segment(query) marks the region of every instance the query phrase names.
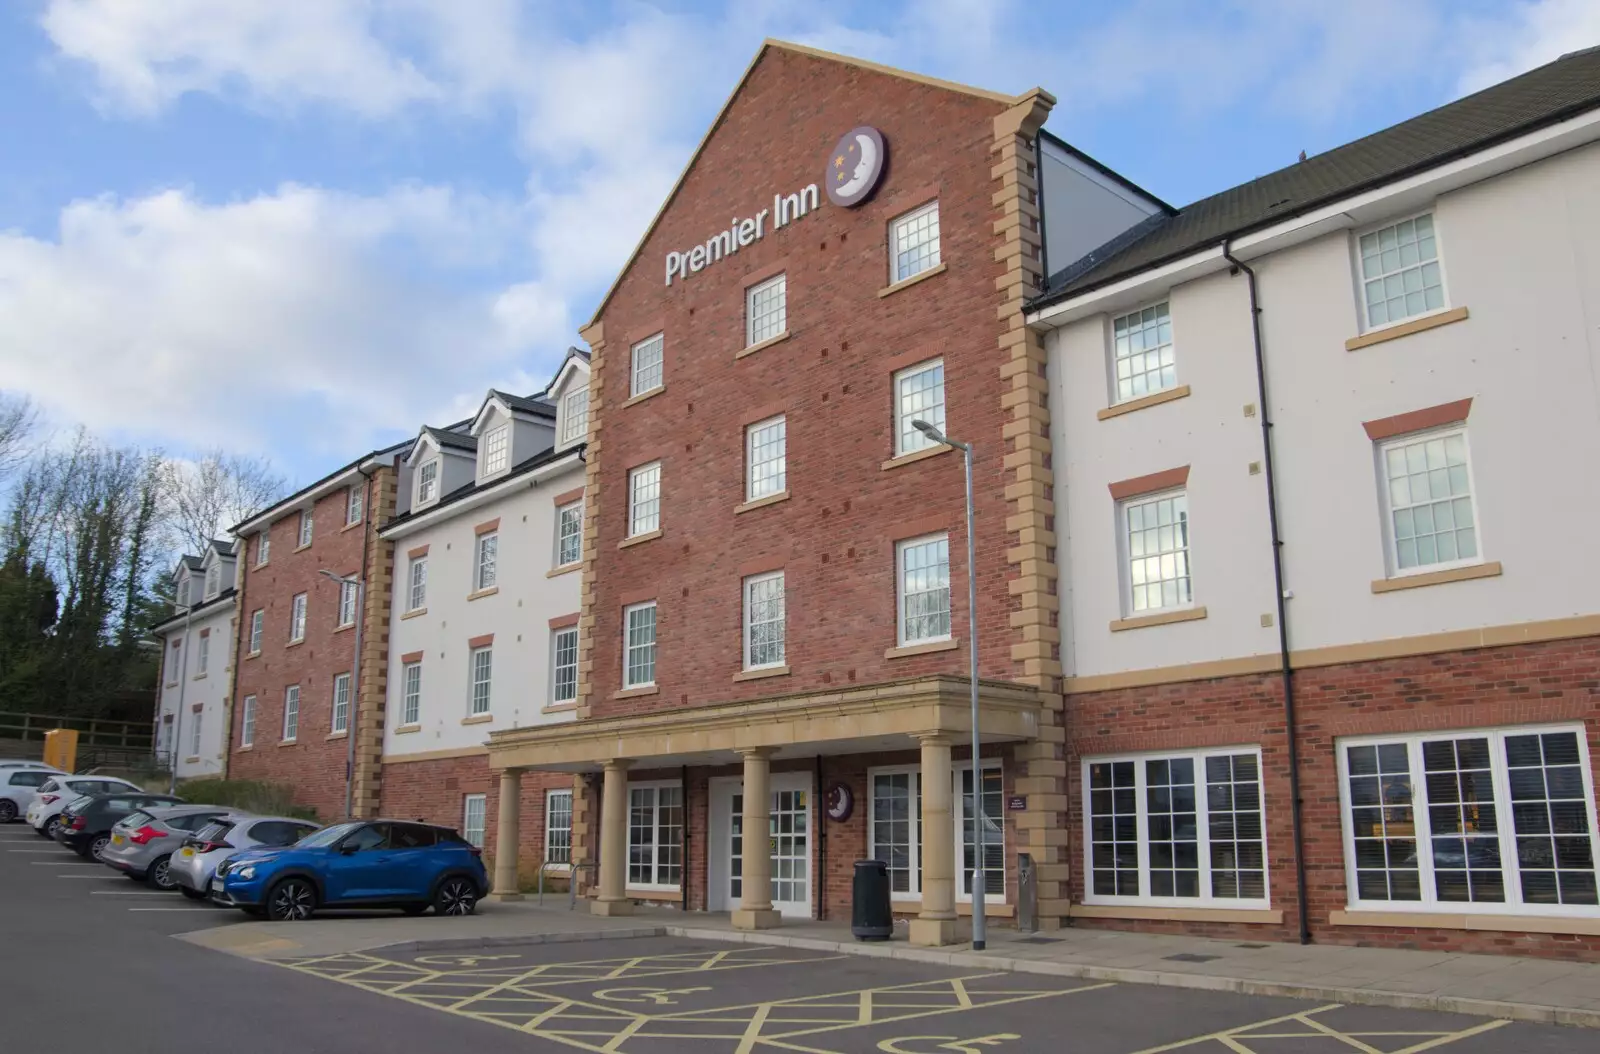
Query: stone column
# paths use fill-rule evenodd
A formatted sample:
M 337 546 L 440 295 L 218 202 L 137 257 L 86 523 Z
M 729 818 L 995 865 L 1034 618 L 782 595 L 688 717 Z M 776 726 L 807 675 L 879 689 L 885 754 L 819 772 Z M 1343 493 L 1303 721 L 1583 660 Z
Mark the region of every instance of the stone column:
M 742 892 L 740 907 L 731 914 L 735 929 L 754 930 L 778 927 L 781 915 L 773 909 L 771 895 L 770 815 L 771 811 L 770 768 L 770 747 L 741 751 L 744 761 L 742 821 L 743 825 Z
M 612 759 L 605 763 L 601 810 L 599 895 L 592 905 L 592 914 L 604 916 L 632 915 L 633 904 L 626 894 L 628 825 L 628 760 Z
M 521 770 L 508 768 L 501 771 L 500 778 L 493 883 L 490 899 L 498 901 L 521 900 L 522 896 L 519 883 L 518 864 L 520 837 Z
M 910 924 L 910 939 L 913 944 L 935 946 L 953 943 L 956 938 L 954 818 L 952 808 L 952 741 L 948 735 L 921 735 L 922 861 L 922 897 L 920 914 Z

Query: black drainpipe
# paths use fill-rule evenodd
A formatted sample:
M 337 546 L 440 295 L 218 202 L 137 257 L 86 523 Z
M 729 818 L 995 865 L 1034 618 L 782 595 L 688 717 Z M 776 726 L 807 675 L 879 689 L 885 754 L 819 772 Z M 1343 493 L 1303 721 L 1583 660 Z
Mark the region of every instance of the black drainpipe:
M 685 765 L 680 769 L 681 793 L 683 802 L 682 857 L 680 872 L 680 910 L 685 912 L 689 911 L 689 879 L 691 867 L 691 806 L 689 792 L 689 768 Z
M 1271 414 L 1268 396 L 1256 273 L 1249 267 L 1231 254 L 1231 239 L 1224 242 L 1222 254 L 1236 272 L 1243 272 L 1247 278 L 1258 389 L 1259 413 L 1263 435 L 1264 461 L 1276 600 L 1276 613 L 1288 754 L 1298 914 L 1299 938 L 1303 945 L 1312 941 L 1309 928 L 1297 730 L 1292 664 L 1290 655 L 1282 557 L 1282 546 L 1277 509 Z
M 826 793 L 823 782 L 823 758 L 819 753 L 815 760 L 815 786 L 811 800 L 818 851 L 818 865 L 815 880 L 817 910 L 816 917 L 820 921 L 826 918 L 827 836 Z

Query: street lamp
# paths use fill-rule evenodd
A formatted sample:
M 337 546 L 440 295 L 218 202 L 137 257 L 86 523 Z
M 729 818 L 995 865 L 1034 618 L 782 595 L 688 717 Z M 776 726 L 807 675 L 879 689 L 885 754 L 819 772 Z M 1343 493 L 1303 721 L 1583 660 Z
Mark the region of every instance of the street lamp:
M 985 950 L 986 944 L 983 789 L 980 756 L 979 694 L 978 683 L 978 622 L 976 609 L 977 583 L 975 564 L 974 511 L 972 477 L 973 445 L 949 438 L 930 422 L 915 418 L 911 425 L 933 442 L 963 450 L 965 471 L 965 502 L 969 596 L 968 616 L 970 640 L 970 692 L 974 846 L 972 948 L 976 951 Z
M 326 569 L 319 569 L 318 573 L 340 584 L 342 601 L 342 586 L 351 585 L 356 589 L 356 616 L 354 636 L 354 657 L 350 698 L 348 702 L 346 720 L 347 760 L 345 806 L 346 819 L 353 818 L 353 781 L 356 747 L 357 710 L 360 684 L 362 627 L 364 620 L 364 580 L 358 577 L 338 575 Z

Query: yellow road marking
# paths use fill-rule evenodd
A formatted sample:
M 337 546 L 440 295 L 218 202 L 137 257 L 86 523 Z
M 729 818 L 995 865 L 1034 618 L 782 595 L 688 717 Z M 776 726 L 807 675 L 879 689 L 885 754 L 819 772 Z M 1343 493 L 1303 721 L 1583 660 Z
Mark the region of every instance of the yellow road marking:
M 1328 1004 L 1311 1010 L 1297 1012 L 1204 1035 L 1189 1038 L 1141 1050 L 1134 1054 L 1160 1054 L 1213 1040 L 1224 1042 L 1235 1034 L 1255 1028 L 1279 1024 L 1299 1019 L 1302 1015 L 1320 1013 L 1339 1008 L 1343 1004 Z M 1245 1054 L 1251 1054 L 1246 1050 Z
M 742 1037 L 739 1045 L 736 1049 L 735 1054 L 750 1054 L 765 1025 L 767 1016 L 770 1012 L 770 1005 L 761 1005 L 751 1018 Z
M 1485 1022 L 1471 1028 L 1446 1036 L 1442 1036 L 1397 1051 L 1393 1054 L 1413 1054 L 1438 1047 L 1450 1042 L 1468 1038 L 1511 1024 L 1510 1020 L 1499 1019 Z

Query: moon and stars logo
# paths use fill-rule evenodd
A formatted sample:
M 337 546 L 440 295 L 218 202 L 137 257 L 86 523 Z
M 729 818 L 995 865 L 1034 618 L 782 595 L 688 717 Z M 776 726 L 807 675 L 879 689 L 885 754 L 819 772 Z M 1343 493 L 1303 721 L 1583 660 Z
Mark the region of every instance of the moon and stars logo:
M 830 154 L 823 182 L 831 202 L 842 207 L 852 207 L 862 203 L 870 196 L 880 180 L 886 159 L 886 149 L 883 137 L 878 130 L 869 126 L 855 128 L 840 139 Z
M 836 822 L 843 822 L 849 819 L 853 808 L 853 794 L 849 786 L 840 782 L 834 782 L 828 789 L 826 795 L 826 812 L 829 818 Z

